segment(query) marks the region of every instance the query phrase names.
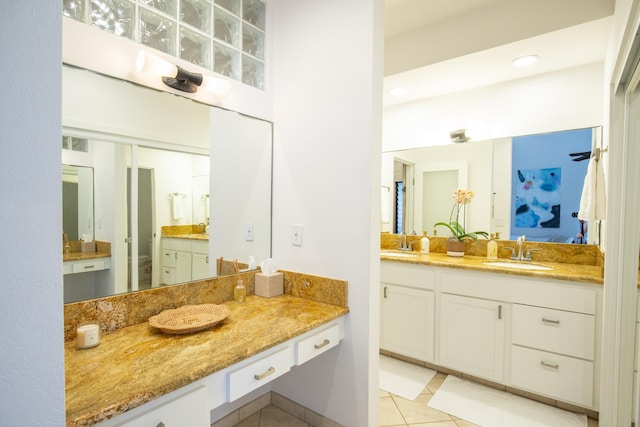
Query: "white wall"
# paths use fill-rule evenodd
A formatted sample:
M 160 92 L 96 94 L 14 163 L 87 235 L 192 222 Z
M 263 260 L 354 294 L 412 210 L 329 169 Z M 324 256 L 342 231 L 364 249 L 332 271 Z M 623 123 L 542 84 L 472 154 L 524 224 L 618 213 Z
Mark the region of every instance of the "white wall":
M 385 107 L 383 121 L 383 151 L 448 144 L 450 131 L 457 129 L 468 129 L 467 134 L 477 141 L 481 140 L 598 126 L 603 124 L 603 63 L 594 63 L 579 67 L 466 91 L 430 98 L 415 102 Z
M 10 426 L 65 425 L 63 346 L 61 244 L 60 115 L 61 72 L 60 67 L 61 7 L 59 1 L 43 1 L 36 6 L 26 2 L 2 1 L 0 5 L 0 39 L 7 41 L 0 48 L 0 70 L 2 75 L 11 77 L 12 82 L 2 86 L 0 98 L 2 113 L 0 120 L 0 174 L 4 195 L 2 224 L 0 228 L 4 243 L 1 247 L 3 296 L 0 302 L 0 340 L 3 346 L 0 376 L 0 424 Z
M 269 4 L 274 10 L 275 41 L 274 74 L 275 92 L 274 215 L 273 254 L 279 265 L 287 269 L 349 280 L 349 313 L 346 325 L 346 337 L 340 346 L 293 370 L 274 384 L 275 391 L 346 426 L 377 426 L 379 235 L 380 138 L 382 67 L 382 1 L 356 0 L 346 2 L 339 0 L 279 0 Z M 291 245 L 292 224 L 303 225 L 302 247 Z

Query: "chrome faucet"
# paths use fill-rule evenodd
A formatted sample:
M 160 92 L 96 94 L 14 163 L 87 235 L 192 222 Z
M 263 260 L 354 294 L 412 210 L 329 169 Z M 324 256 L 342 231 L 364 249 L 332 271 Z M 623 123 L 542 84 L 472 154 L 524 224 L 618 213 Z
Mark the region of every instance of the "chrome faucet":
M 411 251 L 412 249 L 413 242 L 407 242 L 407 236 L 404 230 L 401 234 L 401 240 L 398 241 L 399 245 L 398 249 L 400 250 L 407 251 Z
M 522 235 L 517 237 L 516 243 L 517 247 L 517 255 L 515 247 L 505 247 L 504 250 L 511 250 L 511 254 L 510 259 L 520 261 L 531 261 L 531 255 L 529 250 L 524 255 L 524 243 L 526 240 L 526 235 Z

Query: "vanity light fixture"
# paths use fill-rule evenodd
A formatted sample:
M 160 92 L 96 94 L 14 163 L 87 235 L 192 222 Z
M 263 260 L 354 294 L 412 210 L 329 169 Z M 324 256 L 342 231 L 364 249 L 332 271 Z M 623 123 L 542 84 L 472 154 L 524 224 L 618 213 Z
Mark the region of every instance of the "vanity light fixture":
M 190 93 L 195 93 L 200 86 L 219 97 L 224 97 L 230 92 L 231 84 L 226 80 L 211 76 L 203 76 L 202 74 L 190 72 L 159 57 L 151 53 L 141 50 L 138 54 L 136 62 L 136 67 L 139 72 L 144 72 L 156 75 L 161 76 L 164 84 L 178 90 Z
M 452 142 L 457 143 L 461 143 L 469 141 L 471 138 L 467 136 L 466 135 L 466 129 L 458 129 L 460 130 L 455 130 L 450 132 L 450 137 Z
M 513 66 L 518 67 L 525 67 L 533 64 L 539 59 L 539 55 L 527 55 L 516 58 L 512 62 Z

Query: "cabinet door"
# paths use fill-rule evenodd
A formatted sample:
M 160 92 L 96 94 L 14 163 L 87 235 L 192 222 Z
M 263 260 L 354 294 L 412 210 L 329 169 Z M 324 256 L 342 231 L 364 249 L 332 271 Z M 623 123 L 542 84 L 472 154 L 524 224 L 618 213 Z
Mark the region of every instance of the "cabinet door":
M 504 375 L 503 370 L 505 331 L 505 304 L 499 302 L 447 294 L 442 294 L 441 298 L 439 363 L 445 366 L 491 380 L 502 381 Z
M 394 285 L 382 282 L 381 348 L 389 351 L 425 361 L 433 361 L 434 357 L 434 295 L 433 291 Z
M 191 273 L 192 255 L 190 252 L 176 251 L 176 283 L 182 283 L 186 282 L 191 281 Z
M 209 257 L 207 254 L 199 253 L 193 253 L 192 264 L 192 280 L 198 280 L 207 278 L 211 276 L 209 272 Z

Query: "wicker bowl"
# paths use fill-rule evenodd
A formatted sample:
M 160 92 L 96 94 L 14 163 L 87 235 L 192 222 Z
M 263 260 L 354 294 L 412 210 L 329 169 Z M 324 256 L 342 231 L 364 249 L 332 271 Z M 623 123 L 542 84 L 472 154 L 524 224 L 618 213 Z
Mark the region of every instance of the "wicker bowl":
M 230 312 L 226 305 L 204 304 L 198 305 L 187 305 L 174 309 L 169 309 L 149 318 L 149 322 L 150 326 L 157 328 L 163 332 L 170 334 L 186 334 L 201 331 L 209 328 L 215 325 L 227 317 Z

